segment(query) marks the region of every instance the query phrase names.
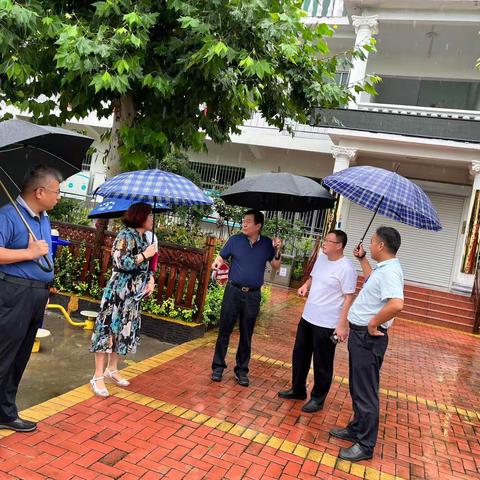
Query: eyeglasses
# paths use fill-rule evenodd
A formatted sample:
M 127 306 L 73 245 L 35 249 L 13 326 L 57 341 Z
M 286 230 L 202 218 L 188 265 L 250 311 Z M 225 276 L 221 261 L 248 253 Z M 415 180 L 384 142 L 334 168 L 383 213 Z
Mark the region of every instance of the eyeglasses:
M 338 241 L 334 241 L 327 239 L 323 239 L 322 242 L 325 243 L 339 244 L 342 243 Z
M 48 191 L 52 193 L 54 193 L 58 196 L 60 196 L 61 192 L 61 190 L 59 189 L 56 190 L 50 189 L 47 187 L 42 186 L 40 187 L 35 188 L 35 191 L 39 189 L 43 189 Z

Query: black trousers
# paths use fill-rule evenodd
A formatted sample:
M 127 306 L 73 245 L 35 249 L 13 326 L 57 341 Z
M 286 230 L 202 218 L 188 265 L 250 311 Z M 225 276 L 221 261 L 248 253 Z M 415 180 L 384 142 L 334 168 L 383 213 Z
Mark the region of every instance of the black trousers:
M 349 356 L 349 386 L 353 408 L 353 418 L 347 427 L 358 439 L 358 443 L 369 452 L 373 452 L 377 439 L 379 424 L 379 382 L 380 370 L 388 344 L 388 333 L 383 336 L 371 336 L 365 331 L 350 329 L 348 344 Z
M 326 328 L 314 325 L 301 318 L 297 328 L 295 343 L 292 358 L 292 387 L 295 392 L 299 394 L 306 394 L 306 382 L 313 355 L 314 385 L 310 396 L 323 404 L 328 393 L 332 382 L 334 358 L 336 345 L 330 340 L 330 336 L 334 333 L 334 328 Z
M 0 421 L 6 422 L 15 420 L 18 416 L 18 412 L 15 402 L 17 390 L 21 379 L 29 359 L 37 331 L 42 322 L 49 293 L 47 289 L 23 286 L 0 280 Z
M 244 292 L 240 289 L 229 284 L 226 285 L 221 310 L 218 335 L 212 365 L 212 370 L 224 370 L 227 366 L 225 359 L 227 353 L 230 336 L 238 318 L 240 335 L 236 358 L 236 366 L 234 370 L 236 374 L 248 374 L 249 368 L 248 369 L 251 353 L 251 341 L 257 316 L 259 312 L 261 296 L 260 290 L 248 292 Z

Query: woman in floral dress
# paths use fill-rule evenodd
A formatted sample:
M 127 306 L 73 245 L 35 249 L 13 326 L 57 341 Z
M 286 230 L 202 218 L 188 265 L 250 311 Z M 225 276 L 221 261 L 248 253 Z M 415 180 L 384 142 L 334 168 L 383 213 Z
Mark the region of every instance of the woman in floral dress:
M 112 248 L 112 258 L 113 266 L 112 275 L 104 290 L 99 313 L 95 324 L 90 351 L 95 353 L 95 373 L 90 382 L 94 393 L 99 396 L 106 397 L 110 394 L 105 386 L 105 379 L 125 387 L 130 383 L 120 376 L 117 369 L 118 355 L 125 355 L 130 352 L 135 353 L 139 340 L 139 331 L 141 320 L 139 305 L 142 297 L 151 294 L 154 288 L 154 280 L 153 275 L 149 270 L 149 259 L 157 252 L 157 243 L 149 245 L 145 237 L 145 232 L 153 229 L 153 217 L 150 205 L 143 203 L 137 203 L 130 206 L 122 218 L 125 228 L 118 233 Z

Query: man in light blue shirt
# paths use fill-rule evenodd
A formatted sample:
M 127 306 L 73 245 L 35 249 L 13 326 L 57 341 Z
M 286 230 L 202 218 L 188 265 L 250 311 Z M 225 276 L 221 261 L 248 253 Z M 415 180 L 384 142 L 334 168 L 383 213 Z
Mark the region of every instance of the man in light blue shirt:
M 379 227 L 371 238 L 370 249 L 372 259 L 378 262 L 373 270 L 367 259 L 365 250 L 361 244 L 354 250 L 354 255 L 359 259 L 365 279 L 364 286 L 349 311 L 348 316 L 350 331 L 348 343 L 349 355 L 349 384 L 354 416 L 346 428 L 337 428 L 330 431 L 331 436 L 355 442 L 350 448 L 341 448 L 339 458 L 351 461 L 358 461 L 372 458 L 379 428 L 379 400 L 378 395 L 380 370 L 388 343 L 388 329 L 391 325 L 395 316 L 403 309 L 403 292 L 404 282 L 402 268 L 396 255 L 401 243 L 400 233 L 392 227 Z

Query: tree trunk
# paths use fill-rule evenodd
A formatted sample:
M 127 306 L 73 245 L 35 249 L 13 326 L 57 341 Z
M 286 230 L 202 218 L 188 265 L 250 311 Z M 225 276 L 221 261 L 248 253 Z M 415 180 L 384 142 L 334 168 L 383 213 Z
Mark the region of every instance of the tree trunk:
M 106 177 L 110 178 L 122 172 L 120 157 L 118 150 L 121 145 L 119 131 L 123 125 L 131 126 L 136 116 L 136 111 L 133 96 L 131 92 L 129 92 L 121 97 L 114 105 L 113 118 L 110 141 L 107 159 Z
M 114 103 L 113 114 L 113 121 L 109 146 L 108 153 L 106 160 L 106 177 L 110 178 L 122 172 L 120 157 L 118 150 L 121 145 L 119 133 L 120 128 L 124 125 L 131 126 L 136 115 L 135 106 L 132 93 L 127 93 Z M 94 244 L 92 257 L 89 272 L 91 276 L 94 274 L 95 260 L 101 261 L 101 255 L 104 237 L 108 226 L 108 220 L 97 221 L 96 226 L 97 229 Z

